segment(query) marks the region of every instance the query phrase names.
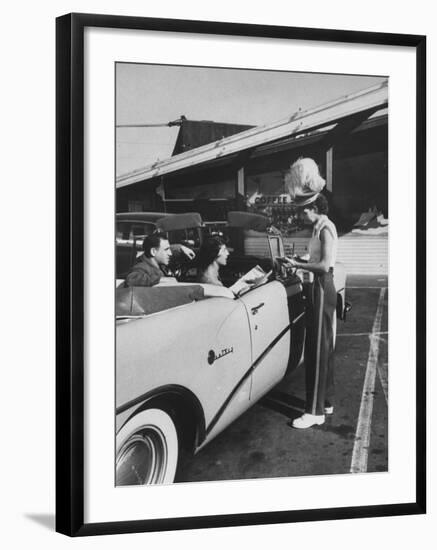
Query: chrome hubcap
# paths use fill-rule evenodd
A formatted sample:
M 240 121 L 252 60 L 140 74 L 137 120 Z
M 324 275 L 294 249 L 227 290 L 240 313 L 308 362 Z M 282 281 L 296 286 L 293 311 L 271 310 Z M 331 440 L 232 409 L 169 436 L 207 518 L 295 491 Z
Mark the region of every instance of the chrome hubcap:
M 155 426 L 146 426 L 132 435 L 124 442 L 117 455 L 116 466 L 116 486 L 144 485 L 149 484 L 158 484 L 163 482 L 166 470 L 168 457 L 168 450 L 164 434 Z

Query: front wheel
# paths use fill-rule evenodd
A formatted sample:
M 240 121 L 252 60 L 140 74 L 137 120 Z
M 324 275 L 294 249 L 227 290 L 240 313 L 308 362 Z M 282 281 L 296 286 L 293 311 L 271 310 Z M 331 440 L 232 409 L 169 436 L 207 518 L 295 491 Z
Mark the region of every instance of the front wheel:
M 116 486 L 124 486 L 173 483 L 178 460 L 178 438 L 175 425 L 171 417 L 164 410 L 151 408 L 140 412 L 127 421 L 117 434 L 116 441 Z

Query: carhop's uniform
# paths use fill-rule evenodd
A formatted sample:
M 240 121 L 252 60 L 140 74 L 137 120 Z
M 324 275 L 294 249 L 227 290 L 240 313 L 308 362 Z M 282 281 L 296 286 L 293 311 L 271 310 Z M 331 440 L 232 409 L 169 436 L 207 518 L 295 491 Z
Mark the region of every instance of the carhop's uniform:
M 320 236 L 322 231 L 329 231 L 334 239 L 334 247 L 331 266 L 328 273 L 314 273 L 314 280 L 312 284 L 306 286 L 307 305 L 306 320 L 306 337 L 304 357 L 305 361 L 306 383 L 306 413 L 314 415 L 323 415 L 325 407 L 333 405 L 334 382 L 334 326 L 336 311 L 336 292 L 333 279 L 333 273 L 336 256 L 338 238 L 335 226 L 324 214 L 314 226 L 312 235 L 309 245 L 310 262 L 319 262 L 321 258 L 321 243 Z

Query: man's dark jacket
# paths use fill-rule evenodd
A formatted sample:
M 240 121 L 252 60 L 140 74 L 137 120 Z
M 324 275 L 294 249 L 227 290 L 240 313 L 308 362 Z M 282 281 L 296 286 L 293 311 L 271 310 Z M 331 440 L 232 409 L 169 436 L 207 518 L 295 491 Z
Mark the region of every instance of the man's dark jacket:
M 137 258 L 136 262 L 130 270 L 127 275 L 124 283 L 125 287 L 134 286 L 153 286 L 159 283 L 160 279 L 164 274 L 160 268 L 155 265 L 157 263 L 143 254 Z
M 137 258 L 135 263 L 129 271 L 126 277 L 124 285 L 125 287 L 134 286 L 153 286 L 159 283 L 162 276 L 169 276 L 162 268 L 156 266 L 156 262 L 149 258 L 143 254 Z M 170 270 L 177 267 L 178 263 L 182 262 L 185 256 L 181 249 L 180 245 L 176 244 L 170 246 L 172 253 L 170 260 Z

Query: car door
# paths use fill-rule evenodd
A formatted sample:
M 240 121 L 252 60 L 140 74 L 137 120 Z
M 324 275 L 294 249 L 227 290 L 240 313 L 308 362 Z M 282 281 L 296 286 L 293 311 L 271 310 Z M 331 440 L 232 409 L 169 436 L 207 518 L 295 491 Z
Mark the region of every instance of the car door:
M 211 439 L 250 406 L 251 374 L 251 337 L 244 305 L 239 300 L 217 297 L 195 302 L 157 313 L 117 326 L 117 408 L 124 408 L 128 402 L 137 402 L 141 395 L 174 386 L 183 387 L 196 396 L 202 406 L 205 418 L 206 441 Z
M 281 283 L 274 281 L 253 289 L 243 295 L 240 299 L 245 306 L 249 322 L 252 346 L 252 385 L 250 398 L 252 402 L 258 399 L 276 384 L 285 374 L 288 362 L 290 346 L 290 324 L 287 303 L 287 298 L 285 289 Z

